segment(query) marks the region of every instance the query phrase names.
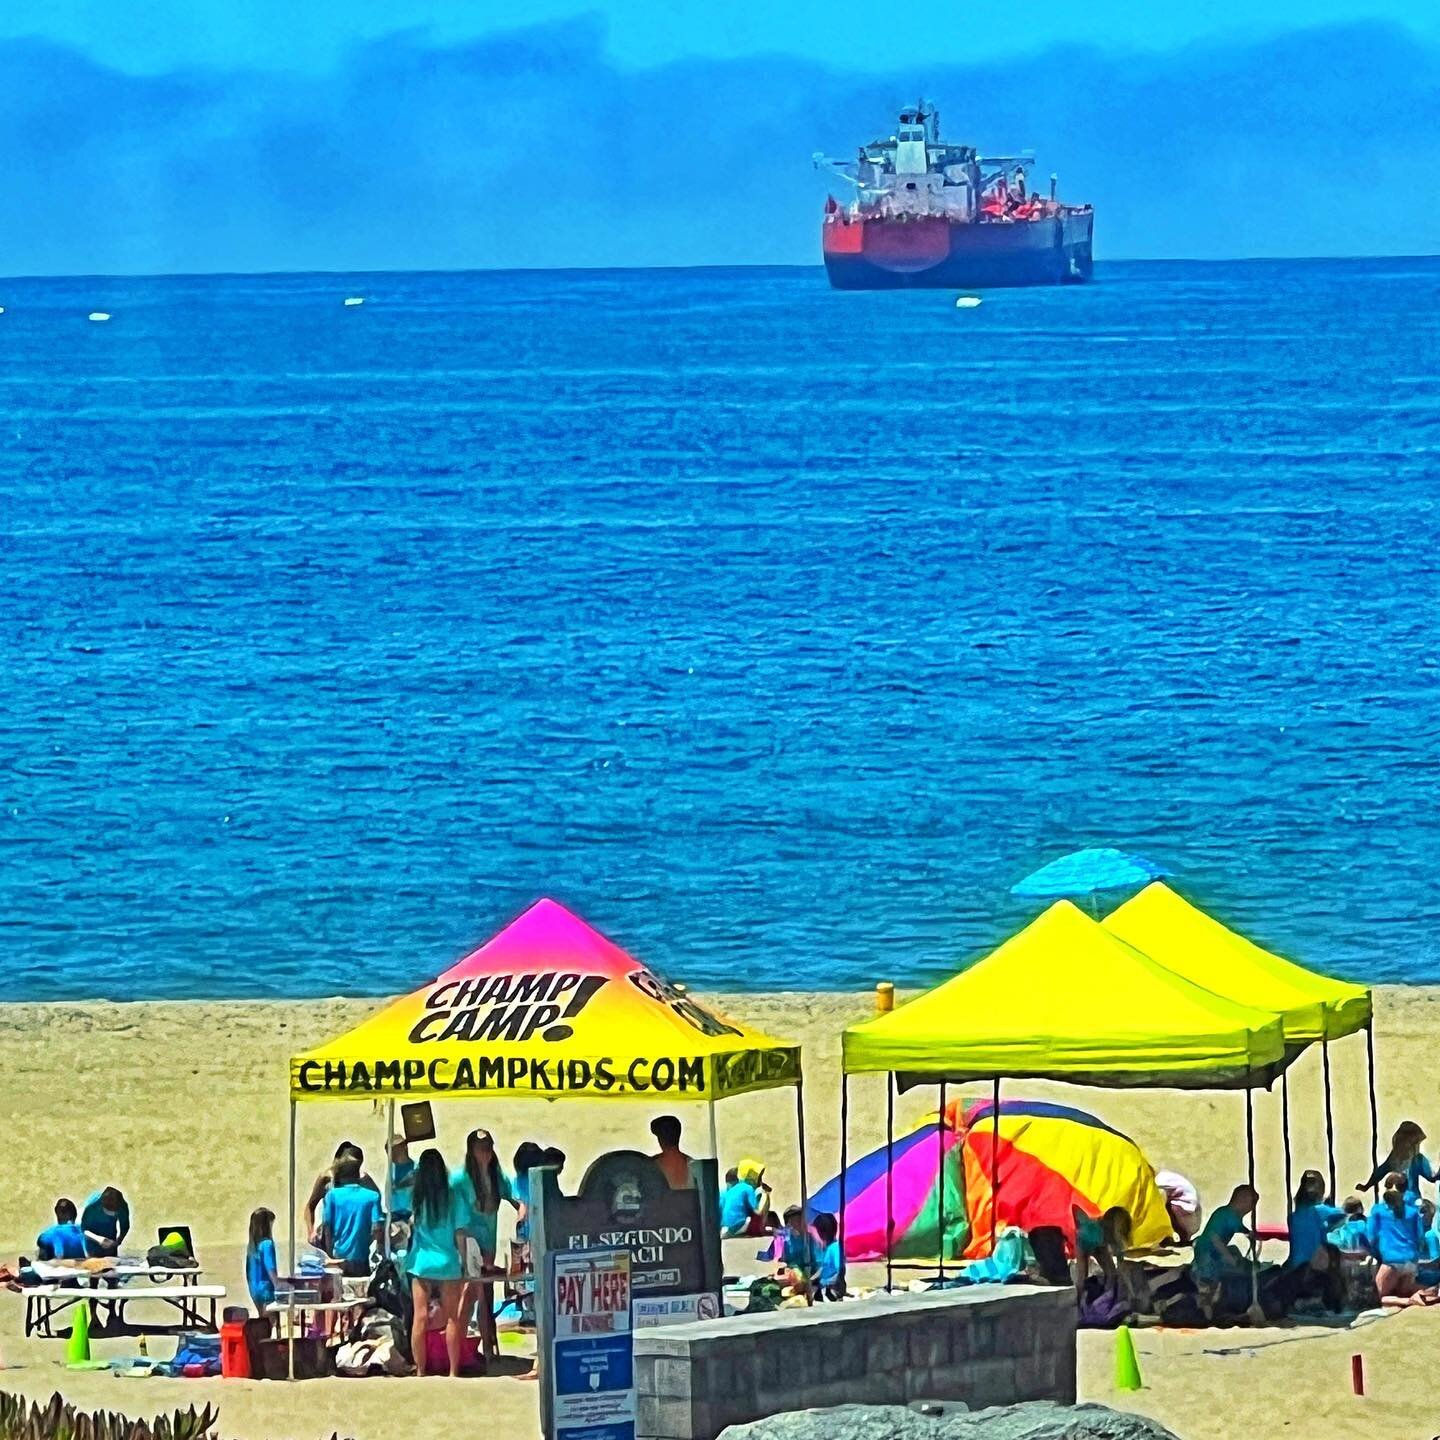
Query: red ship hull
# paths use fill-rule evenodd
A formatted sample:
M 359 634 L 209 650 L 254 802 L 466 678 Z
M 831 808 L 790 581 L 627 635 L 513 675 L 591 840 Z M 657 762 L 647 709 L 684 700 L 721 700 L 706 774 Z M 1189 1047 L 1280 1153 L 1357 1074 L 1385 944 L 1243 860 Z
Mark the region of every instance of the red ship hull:
M 1087 207 L 1067 207 L 1062 213 L 1035 220 L 970 223 L 930 215 L 911 218 L 873 218 L 850 216 L 841 211 L 826 216 L 823 226 L 824 261 L 832 287 L 844 289 L 935 288 L 982 288 L 1063 284 L 1088 280 L 1092 271 L 1093 212 Z

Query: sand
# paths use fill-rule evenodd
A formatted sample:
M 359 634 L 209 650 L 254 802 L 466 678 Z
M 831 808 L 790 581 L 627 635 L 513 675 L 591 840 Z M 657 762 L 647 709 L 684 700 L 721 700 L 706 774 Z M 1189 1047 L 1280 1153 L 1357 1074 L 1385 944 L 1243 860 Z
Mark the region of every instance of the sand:
M 190 1223 L 208 1276 L 244 1302 L 243 1251 L 247 1214 L 258 1204 L 286 1212 L 286 1057 L 346 1028 L 383 1002 L 326 1000 L 301 1003 L 193 1003 L 0 1006 L 0 1117 L 9 1145 L 8 1183 L 0 1188 L 0 1255 L 29 1252 L 55 1197 L 118 1183 L 130 1198 L 138 1237 L 165 1223 Z M 1288 1329 L 1140 1333 L 1138 1343 L 1146 1389 L 1117 1401 L 1109 1386 L 1110 1338 L 1082 1336 L 1081 1393 L 1152 1414 L 1187 1440 L 1298 1433 L 1336 1438 L 1385 1431 L 1390 1440 L 1433 1436 L 1440 1427 L 1423 1353 L 1440 1339 L 1440 1312 L 1402 1314 L 1355 1330 Z M 416 1433 L 456 1433 L 453 1410 L 463 1405 L 516 1437 L 537 1433 L 534 1386 L 513 1378 L 330 1380 L 292 1386 L 234 1381 L 118 1380 L 109 1375 L 66 1372 L 61 1341 L 23 1341 L 20 1297 L 0 1293 L 0 1388 L 43 1398 L 57 1388 L 79 1404 L 122 1408 L 136 1416 L 209 1401 L 221 1406 L 221 1433 L 236 1440 L 349 1436 L 357 1440 L 411 1440 Z M 1240 1095 L 1086 1091 L 1016 1083 L 1013 1094 L 1062 1094 L 1131 1134 L 1156 1164 L 1179 1169 L 1197 1183 L 1207 1205 L 1217 1203 L 1244 1172 L 1244 1100 Z M 812 1186 L 834 1174 L 838 1160 L 838 1060 L 840 1027 L 870 1011 L 870 997 L 848 995 L 718 996 L 720 1007 L 805 1046 L 809 1172 Z M 494 1131 L 506 1156 L 523 1137 L 561 1145 L 575 1174 L 594 1156 L 616 1146 L 648 1147 L 649 1110 L 641 1105 L 507 1101 L 438 1103 L 441 1147 L 455 1152 L 466 1129 L 482 1122 Z M 1430 1115 L 1432 1039 L 1440 1022 L 1440 989 L 1393 988 L 1376 997 L 1382 1128 L 1413 1115 L 1440 1137 L 1440 1121 Z M 797 1189 L 794 1104 L 788 1091 L 728 1100 L 719 1110 L 721 1155 L 766 1157 L 778 1199 Z M 1342 1191 L 1368 1171 L 1369 1139 L 1363 1037 L 1332 1046 Z M 378 1158 L 384 1116 L 368 1102 L 301 1106 L 301 1175 L 313 1176 L 345 1136 Z M 1291 1069 L 1292 1138 L 1297 1164 L 1325 1168 L 1319 1056 L 1309 1053 Z M 1256 1102 L 1262 1220 L 1283 1218 L 1278 1094 Z M 852 1083 L 851 1155 L 883 1141 L 884 1081 L 870 1076 Z M 1365 1356 L 1371 1397 L 1359 1401 L 1350 1394 L 1350 1356 Z M 696 1109 L 687 1129 L 690 1149 L 705 1150 L 704 1111 Z M 917 1094 L 900 1102 L 900 1119 L 917 1118 L 934 1096 Z M 134 1353 L 131 1340 L 98 1342 L 99 1356 Z M 726 1265 L 746 1265 L 743 1249 Z

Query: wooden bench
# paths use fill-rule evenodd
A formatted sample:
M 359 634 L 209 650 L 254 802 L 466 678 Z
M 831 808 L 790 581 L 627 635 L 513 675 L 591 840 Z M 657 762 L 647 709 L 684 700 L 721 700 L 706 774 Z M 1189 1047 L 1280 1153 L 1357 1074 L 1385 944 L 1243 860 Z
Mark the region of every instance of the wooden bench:
M 25 1336 L 35 1334 L 45 1338 L 56 1338 L 55 1321 L 68 1309 L 80 1303 L 92 1305 L 98 1327 L 127 1326 L 126 1310 L 136 1300 L 159 1300 L 178 1312 L 177 1329 L 218 1330 L 217 1308 L 228 1292 L 223 1286 L 180 1285 L 176 1286 L 132 1284 L 114 1288 L 48 1284 L 26 1288 L 23 1293 L 26 1301 Z

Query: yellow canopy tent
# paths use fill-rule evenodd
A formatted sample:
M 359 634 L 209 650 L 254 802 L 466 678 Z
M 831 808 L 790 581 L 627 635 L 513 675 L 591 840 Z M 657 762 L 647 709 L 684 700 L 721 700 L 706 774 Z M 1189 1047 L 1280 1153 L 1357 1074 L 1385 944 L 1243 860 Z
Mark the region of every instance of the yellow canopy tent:
M 903 1089 L 914 1083 L 992 1078 L 1043 1078 L 1118 1087 L 1235 1088 L 1268 1085 L 1284 1063 L 1283 1033 L 1277 1016 L 1206 991 L 1114 936 L 1068 901 L 1060 900 L 991 953 L 941 985 L 891 1012 L 847 1027 L 842 1038 L 845 1073 L 893 1071 Z
M 1158 880 L 1118 907 L 1102 923 L 1105 929 L 1171 970 L 1212 991 L 1275 1012 L 1280 1018 L 1287 1046 L 1295 1051 L 1317 1041 L 1321 1044 L 1331 1193 L 1336 1185 L 1333 1118 L 1328 1042 L 1363 1030 L 1367 1036 L 1372 1132 L 1372 1166 L 1377 1145 L 1378 1114 L 1376 1100 L 1371 992 L 1367 988 L 1328 977 L 1261 948 L 1184 899 Z M 1288 1089 L 1282 1078 L 1282 1126 L 1285 1136 L 1287 1193 L 1289 1189 Z
M 1367 1028 L 1371 1020 L 1371 993 L 1367 988 L 1325 976 L 1265 950 L 1188 902 L 1159 880 L 1118 907 L 1101 922 L 1106 930 L 1198 985 L 1225 996 L 1244 997 L 1246 1003 L 1278 1013 L 1287 1044 L 1298 1045 L 1340 1038 Z
M 398 999 L 342 1036 L 290 1059 L 291 1253 L 295 1247 L 295 1151 L 297 1108 L 301 1102 L 388 1099 L 390 1134 L 395 1100 L 517 1097 L 641 1102 L 656 1106 L 699 1101 L 709 1106 L 711 1150 L 715 1151 L 714 1101 L 733 1095 L 783 1085 L 796 1087 L 802 1197 L 806 1186 L 801 1049 L 720 1016 L 671 984 L 553 900 L 543 898 L 483 946 L 414 992 Z
M 1253 1149 L 1250 1090 L 1269 1084 L 1286 1062 L 1282 1027 L 1277 1015 L 1229 1000 L 1199 986 L 1116 937 L 1067 900 L 1060 900 L 1002 945 L 949 980 L 892 1012 L 847 1027 L 842 1038 L 842 1151 L 847 1137 L 848 1076 L 865 1072 L 888 1072 L 887 1138 L 893 1134 L 893 1093 L 921 1083 L 938 1083 L 943 1114 L 946 1084 L 985 1078 L 992 1080 L 994 1114 L 999 1115 L 1002 1078 L 1040 1078 L 1107 1087 L 1244 1088 L 1247 1102 L 1247 1133 Z

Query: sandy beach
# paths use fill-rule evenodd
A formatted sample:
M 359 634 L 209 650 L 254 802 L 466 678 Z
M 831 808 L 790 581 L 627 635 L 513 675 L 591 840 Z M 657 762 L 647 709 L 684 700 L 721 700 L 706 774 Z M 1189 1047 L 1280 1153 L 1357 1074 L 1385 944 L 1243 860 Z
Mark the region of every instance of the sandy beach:
M 243 1303 L 243 1243 L 248 1213 L 259 1203 L 286 1212 L 287 1057 L 354 1024 L 383 1001 L 322 1000 L 305 1002 L 12 1005 L 0 1007 L 0 1118 L 11 1141 L 10 1181 L 0 1191 L 0 1254 L 30 1253 L 55 1197 L 118 1184 L 130 1198 L 137 1236 L 150 1236 L 157 1224 L 189 1223 L 207 1275 Z M 1420 1355 L 1440 1338 L 1440 1314 L 1414 1312 L 1348 1331 L 1298 1327 L 1260 1331 L 1140 1332 L 1138 1343 L 1146 1389 L 1117 1402 L 1153 1415 L 1186 1440 L 1295 1433 L 1342 1438 L 1384 1430 L 1394 1440 L 1435 1435 L 1440 1417 Z M 137 1417 L 206 1401 L 220 1405 L 222 1434 L 241 1440 L 349 1436 L 356 1440 L 405 1440 L 468 1405 L 515 1436 L 536 1433 L 534 1386 L 505 1376 L 476 1380 L 330 1380 L 293 1386 L 232 1381 L 136 1380 L 65 1371 L 61 1341 L 22 1341 L 22 1301 L 0 1294 L 0 1388 L 44 1398 L 57 1388 L 81 1405 L 120 1408 Z M 1091 1091 L 1016 1082 L 1014 1095 L 1062 1094 L 1133 1136 L 1156 1164 L 1178 1169 L 1197 1183 L 1208 1209 L 1244 1172 L 1244 1100 L 1239 1094 Z M 843 1025 L 872 1011 L 869 995 L 713 996 L 719 1008 L 804 1045 L 810 1182 L 816 1187 L 838 1168 L 838 1038 Z M 465 1129 L 482 1122 L 493 1130 L 506 1157 L 526 1137 L 560 1145 L 576 1175 L 595 1155 L 618 1146 L 649 1147 L 648 1108 L 626 1104 L 507 1101 L 438 1103 L 441 1147 L 456 1152 Z M 1382 1131 L 1411 1116 L 1439 1135 L 1429 1074 L 1431 1039 L 1440 1020 L 1440 988 L 1377 991 L 1377 1033 Z M 797 1191 L 794 1106 L 788 1091 L 727 1100 L 718 1110 L 722 1160 L 753 1154 L 765 1157 L 778 1199 Z M 1332 1047 L 1342 1194 L 1369 1169 L 1364 1040 L 1357 1036 Z M 370 1101 L 301 1107 L 301 1175 L 313 1176 L 341 1138 L 353 1138 L 378 1162 L 384 1118 Z M 1319 1053 L 1310 1053 L 1290 1073 L 1295 1166 L 1325 1167 Z M 1262 1221 L 1284 1219 L 1278 1096 L 1259 1095 L 1256 1106 Z M 876 1076 L 852 1084 L 851 1154 L 883 1141 L 884 1083 Z M 1082 1336 L 1081 1394 L 1111 1402 L 1109 1337 Z M 1365 1355 L 1371 1396 L 1359 1401 L 1349 1391 L 1350 1356 Z M 917 1092 L 899 1102 L 898 1119 L 919 1118 L 934 1095 Z M 704 1114 L 688 1117 L 688 1148 L 705 1148 Z M 134 1353 L 134 1340 L 99 1341 L 97 1355 Z M 754 1270 L 743 1248 L 726 1265 Z

